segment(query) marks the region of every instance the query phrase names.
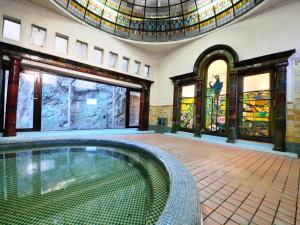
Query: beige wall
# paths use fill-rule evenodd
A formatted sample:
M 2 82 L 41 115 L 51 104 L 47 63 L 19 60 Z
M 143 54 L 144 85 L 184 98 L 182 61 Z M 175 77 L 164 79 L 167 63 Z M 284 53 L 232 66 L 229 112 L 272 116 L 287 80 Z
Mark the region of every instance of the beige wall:
M 124 56 L 130 59 L 129 74 L 147 79 L 154 80 L 157 72 L 157 61 L 151 54 L 136 48 L 105 33 L 79 22 L 64 12 L 60 13 L 49 10 L 25 0 L 0 0 L 0 41 L 5 42 L 46 53 L 78 61 L 100 67 L 113 70 L 124 73 L 121 69 L 121 61 Z M 3 16 L 7 16 L 21 20 L 21 39 L 19 42 L 4 38 L 2 34 Z M 37 47 L 32 44 L 31 35 L 31 28 L 32 24 L 39 26 L 43 28 L 47 29 L 46 46 L 44 47 Z M 65 55 L 56 53 L 54 50 L 55 38 L 56 33 L 62 34 L 68 36 L 69 38 L 68 54 Z M 75 47 L 77 39 L 78 40 L 88 43 L 88 55 L 87 59 L 81 59 L 75 56 Z M 93 51 L 95 46 L 104 49 L 103 65 L 96 65 L 93 61 Z M 117 69 L 108 68 L 108 58 L 110 50 L 111 51 L 118 54 L 118 58 Z M 141 61 L 141 71 L 140 75 L 135 75 L 132 73 L 134 60 Z M 150 77 L 148 78 L 144 76 L 144 64 L 150 65 Z M 49 1 L 47 0 L 39 0 L 42 1 Z
M 173 92 L 173 87 L 169 77 L 186 73 L 192 72 L 195 61 L 204 50 L 214 45 L 221 44 L 229 45 L 236 50 L 241 60 L 247 59 L 296 48 L 298 53 L 300 50 L 300 1 L 285 1 L 285 3 L 272 9 L 255 14 L 229 26 L 205 36 L 185 45 L 179 49 L 176 49 L 162 59 L 159 65 L 157 79 L 158 86 L 153 90 L 154 94 L 151 103 L 154 105 L 168 105 L 172 104 Z M 292 85 L 291 80 L 295 76 L 289 68 L 288 101 L 292 101 Z M 298 56 L 296 55 L 291 59 L 291 63 Z
M 291 69 L 295 76 L 293 80 L 293 87 L 294 93 L 292 101 L 289 102 L 287 106 L 287 134 L 286 141 L 292 143 L 300 143 L 300 56 L 298 59 L 291 62 Z M 290 145 L 291 150 L 300 152 L 300 146 L 298 145 Z

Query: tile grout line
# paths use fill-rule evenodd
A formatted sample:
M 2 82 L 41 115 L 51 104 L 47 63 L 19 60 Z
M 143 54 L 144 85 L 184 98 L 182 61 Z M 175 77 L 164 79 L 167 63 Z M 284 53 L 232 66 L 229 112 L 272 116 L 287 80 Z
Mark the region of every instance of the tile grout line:
M 236 209 L 235 209 L 229 219 L 228 217 L 225 223 L 227 223 L 231 218 L 234 213 L 239 209 L 240 209 L 240 206 L 244 203 L 251 193 L 253 193 L 253 190 L 251 190 L 246 197 L 239 205 L 239 207 L 238 205 Z M 236 191 L 232 192 L 224 201 L 223 200 L 221 204 L 218 204 L 218 207 L 209 214 L 209 215 L 216 211 L 221 205 L 235 193 L 236 193 L 239 188 L 243 186 L 241 185 L 240 185 L 234 190 Z M 247 168 L 248 168 L 253 165 L 250 165 L 246 167 L 246 169 L 245 167 L 243 171 L 247 170 Z M 262 155 L 260 158 L 261 158 L 264 156 Z M 245 217 L 240 216 L 243 218 Z M 252 175 L 254 173 L 253 171 Z M 207 217 L 209 217 L 208 215 Z
M 283 190 L 282 190 L 281 194 L 283 194 L 286 187 L 286 184 L 288 180 L 288 176 L 290 172 L 292 166 L 293 160 L 292 161 L 289 166 L 289 167 L 285 181 Z M 274 224 L 275 220 L 276 220 L 278 211 L 282 201 L 281 199 L 282 195 L 279 200 L 279 202 L 276 210 L 275 213 L 272 223 Z M 297 208 L 297 205 L 296 206 Z M 294 220 L 295 222 L 295 219 Z

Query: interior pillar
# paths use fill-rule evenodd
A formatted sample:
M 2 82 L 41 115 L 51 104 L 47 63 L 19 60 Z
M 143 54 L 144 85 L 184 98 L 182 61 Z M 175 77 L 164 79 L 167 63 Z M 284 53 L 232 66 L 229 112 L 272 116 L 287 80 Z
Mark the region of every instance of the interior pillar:
M 174 86 L 173 101 L 173 109 L 172 124 L 172 128 L 171 132 L 174 133 L 176 133 L 178 130 L 178 123 L 179 117 L 178 119 L 179 97 L 180 97 L 179 94 L 180 90 L 178 82 L 174 82 Z
M 228 122 L 228 137 L 227 142 L 230 143 L 235 143 L 237 138 L 237 114 L 238 100 L 237 102 L 238 96 L 238 73 L 234 71 L 229 74 L 229 83 L 230 87 L 229 91 L 229 95 L 228 104 L 229 102 L 228 108 L 229 112 L 228 117 L 229 115 Z
M 12 136 L 16 136 L 16 124 L 17 104 L 18 94 L 19 78 L 21 70 L 21 58 L 14 56 L 10 56 L 9 80 L 8 81 L 7 100 L 6 104 L 5 123 L 5 127 L 4 131 L 3 136 L 8 137 Z
M 0 131 L 4 130 L 3 129 L 3 121 L 4 123 L 3 119 L 4 119 L 3 115 L 2 106 L 4 103 L 3 104 L 3 99 L 4 99 L 2 95 L 3 89 L 3 81 L 5 74 L 4 76 L 3 61 L 3 55 L 0 49 Z
M 274 112 L 275 121 L 274 132 L 274 146 L 273 150 L 278 151 L 285 151 L 285 147 L 286 125 L 286 98 L 287 86 L 286 81 L 287 83 L 287 70 L 288 62 L 284 62 L 275 65 L 275 88 L 274 99 L 275 103 Z
M 145 131 L 149 129 L 149 119 L 150 101 L 150 85 L 143 85 L 142 87 L 140 101 L 140 109 L 139 126 L 139 130 L 141 131 Z
M 196 111 L 195 128 L 195 137 L 201 137 L 202 121 L 202 113 L 203 103 L 202 99 L 203 87 L 203 82 L 202 78 L 197 78 L 196 81 Z

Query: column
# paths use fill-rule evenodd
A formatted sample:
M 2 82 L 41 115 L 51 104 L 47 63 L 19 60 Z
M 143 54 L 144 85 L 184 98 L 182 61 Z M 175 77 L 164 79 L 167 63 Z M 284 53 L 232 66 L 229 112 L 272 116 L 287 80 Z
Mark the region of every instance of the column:
M 203 82 L 202 78 L 197 78 L 196 81 L 196 110 L 195 123 L 194 121 L 195 127 L 195 137 L 201 137 L 202 123 L 203 99 L 202 92 L 203 94 Z
M 0 92 L 1 94 L 2 93 L 2 86 L 4 77 L 3 62 L 3 54 L 0 49 Z M 3 122 L 3 118 L 4 118 L 2 113 L 1 110 L 2 102 L 2 98 L 0 97 L 0 130 L 2 130 L 4 121 Z M 2 95 L 0 94 L 0 96 Z
M 228 137 L 227 142 L 230 143 L 235 143 L 237 138 L 237 118 L 238 98 L 238 73 L 234 71 L 230 73 L 229 78 L 229 90 L 228 109 L 228 117 L 229 115 L 228 122 Z
M 139 130 L 141 131 L 145 131 L 149 129 L 149 119 L 150 101 L 150 85 L 143 85 L 142 87 L 140 101 L 140 109 L 139 126 Z
M 17 104 L 18 94 L 19 78 L 21 70 L 21 59 L 17 57 L 11 55 L 10 59 L 9 78 L 8 82 L 7 99 L 6 105 L 5 122 L 5 127 L 3 136 L 8 137 L 12 136 L 16 136 L 16 124 Z
M 275 103 L 274 110 L 274 121 L 275 119 L 274 128 L 274 146 L 273 150 L 278 151 L 285 151 L 285 147 L 286 125 L 286 101 L 287 83 L 286 85 L 287 79 L 287 70 L 288 62 L 282 62 L 284 63 L 280 63 L 275 66 L 275 82 L 274 99 Z
M 173 108 L 172 125 L 172 133 L 176 133 L 178 131 L 179 121 L 179 101 L 180 95 L 179 97 L 180 90 L 178 82 L 176 82 L 178 81 L 174 82 L 174 86 L 173 101 Z

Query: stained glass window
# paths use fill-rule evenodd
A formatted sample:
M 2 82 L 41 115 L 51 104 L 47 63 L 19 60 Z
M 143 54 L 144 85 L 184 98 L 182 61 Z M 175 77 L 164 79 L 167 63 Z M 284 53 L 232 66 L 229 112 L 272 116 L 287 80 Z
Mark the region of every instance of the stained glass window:
M 183 86 L 182 89 L 182 93 L 180 101 L 180 128 L 187 129 L 193 129 L 194 125 L 195 109 L 195 85 L 190 85 L 188 86 Z
M 117 0 L 69 0 L 67 5 L 66 0 L 53 0 L 58 4 L 78 18 L 100 29 L 118 36 L 135 40 L 153 42 L 176 40 L 195 36 L 209 31 L 225 24 L 244 14 L 264 0 L 170 0 L 134 0 L 136 1 L 129 0 L 125 1 Z
M 226 97 L 227 91 L 227 63 L 223 60 L 217 60 L 212 62 L 208 68 L 207 75 L 206 89 L 205 100 L 205 131 L 210 132 L 221 134 L 225 134 L 226 130 L 226 122 L 227 100 L 227 95 Z
M 270 74 L 266 73 L 268 74 L 263 74 L 246 77 L 244 77 L 244 85 L 242 97 L 243 105 L 242 119 L 241 123 L 240 130 L 241 135 L 246 136 L 251 136 L 270 137 L 270 109 L 271 103 L 270 80 Z

